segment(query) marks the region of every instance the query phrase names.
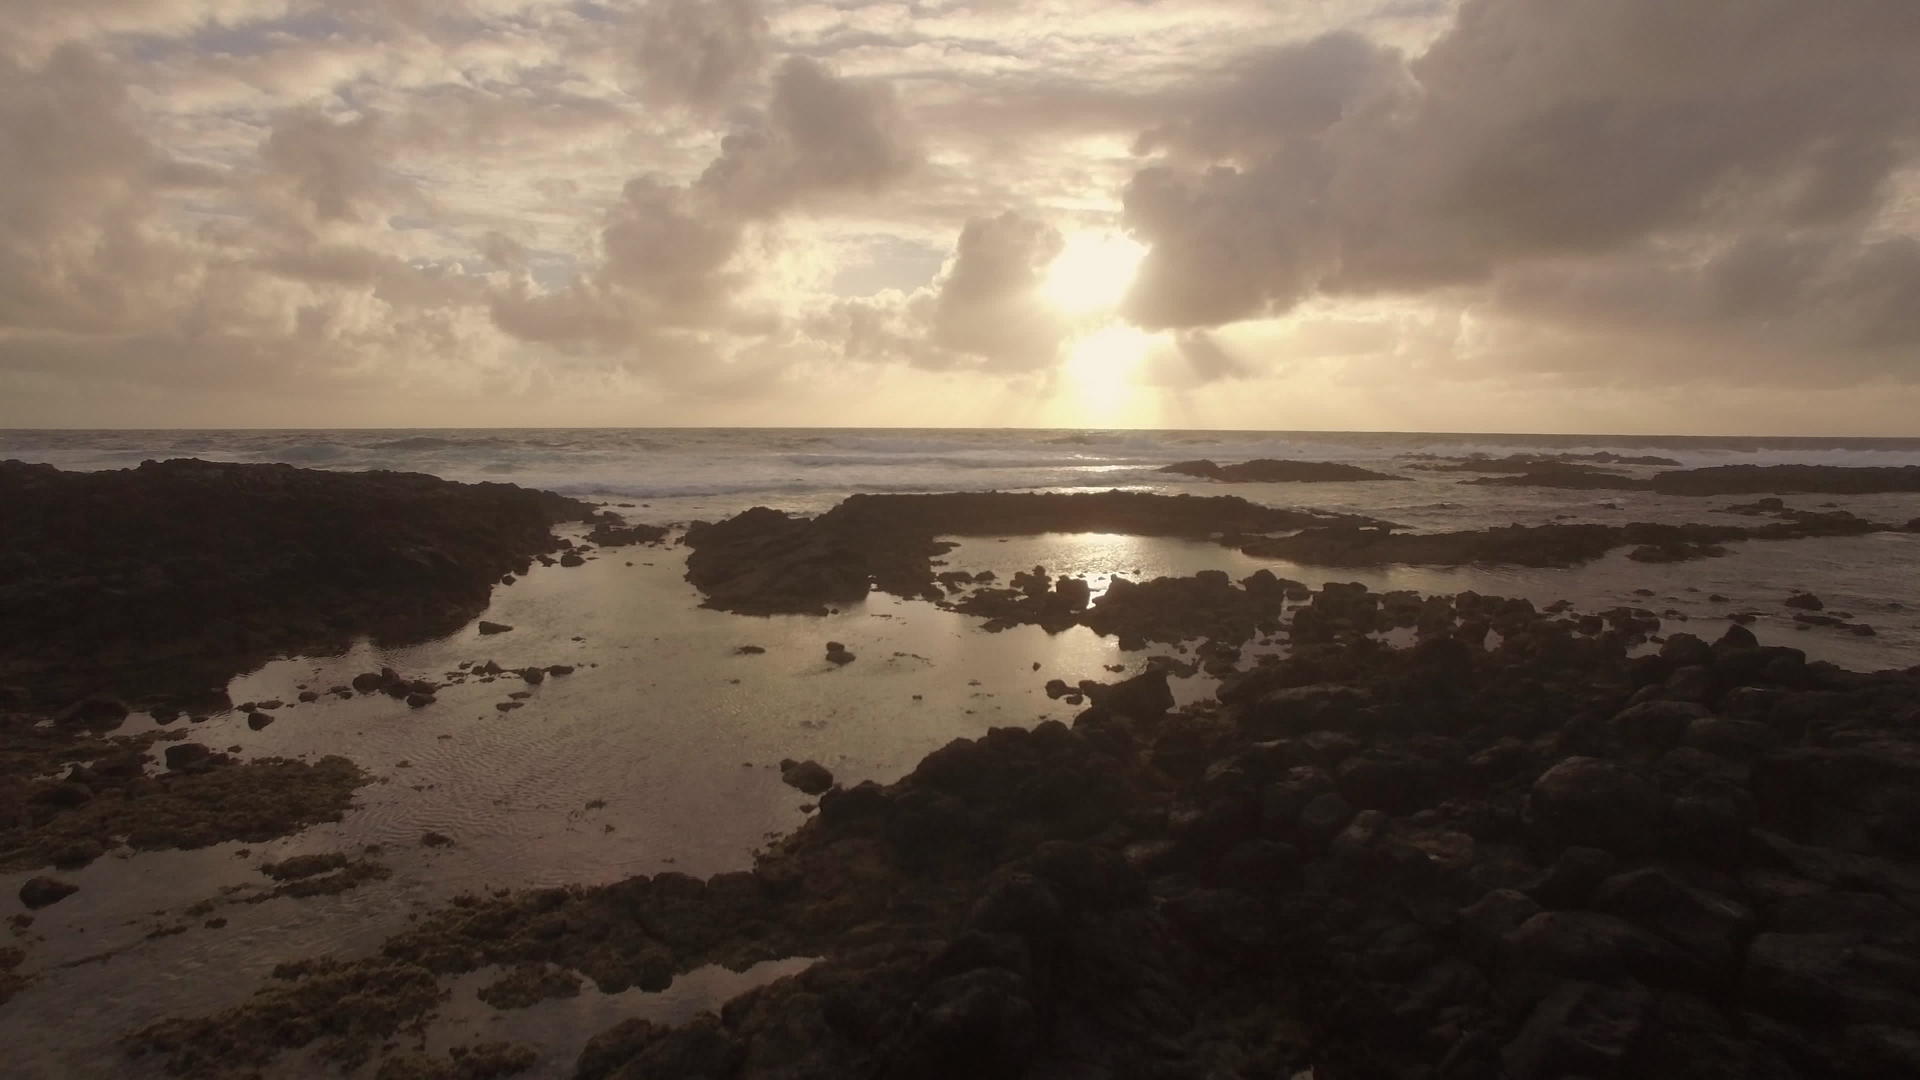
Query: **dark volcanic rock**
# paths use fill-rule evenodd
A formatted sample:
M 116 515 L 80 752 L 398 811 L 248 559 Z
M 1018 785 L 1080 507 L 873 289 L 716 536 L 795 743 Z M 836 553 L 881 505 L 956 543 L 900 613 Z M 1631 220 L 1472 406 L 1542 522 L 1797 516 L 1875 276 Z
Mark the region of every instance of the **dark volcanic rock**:
M 168 770 L 188 770 L 208 763 L 214 756 L 210 748 L 198 743 L 182 743 L 167 747 L 164 753 L 164 759 Z
M 1536 1006 L 1519 1034 L 1500 1053 L 1506 1075 L 1516 1080 L 1549 1080 L 1563 1076 L 1615 1076 L 1646 1030 L 1653 997 L 1643 988 L 1606 986 L 1584 981 L 1564 982 Z
M 1598 469 L 1582 464 L 1560 463 L 1544 463 L 1531 466 L 1520 472 L 1513 474 L 1462 481 L 1466 484 L 1486 486 L 1539 486 L 1583 490 L 1639 490 L 1645 488 L 1646 482 L 1637 478 Z
M 1471 482 L 1575 488 L 1611 488 L 1649 491 L 1667 495 L 1696 496 L 1809 493 L 1860 494 L 1920 491 L 1920 466 L 1860 467 L 1806 465 L 1734 465 L 1665 471 L 1644 479 L 1600 474 L 1573 466 L 1555 465 L 1528 469 L 1517 476 Z
M 1667 495 L 1721 495 L 1813 493 L 1856 494 L 1920 491 L 1920 466 L 1878 467 L 1854 467 L 1807 465 L 1731 465 L 1658 473 L 1649 482 L 1650 489 Z
M 1169 496 L 1113 491 L 1102 493 L 1041 494 L 973 493 L 927 495 L 854 495 L 819 517 L 803 519 L 760 506 L 716 524 L 696 523 L 687 531 L 687 578 L 706 596 L 706 606 L 747 614 L 822 613 L 830 606 L 858 602 L 872 586 L 895 595 L 939 600 L 945 596 L 930 561 L 948 549 L 940 536 L 1004 536 L 1083 531 L 1203 538 L 1288 530 L 1334 522 L 1378 524 L 1349 516 L 1268 508 L 1230 496 Z
M 768 846 L 751 871 L 698 880 L 672 872 L 600 885 L 463 897 L 420 918 L 363 961 L 289 966 L 284 982 L 213 1018 L 161 1022 L 133 1037 L 182 1074 L 265 1068 L 280 1051 L 318 1041 L 322 1058 L 376 1046 L 435 1007 L 433 978 L 499 964 L 528 974 L 572 970 L 608 993 L 666 987 L 678 972 L 789 955 L 823 959 L 678 1028 L 629 1021 L 590 1042 L 577 1075 L 789 1078 L 1267 1076 L 1438 1077 L 1901 1075 L 1920 996 L 1920 866 L 1915 865 L 1920 672 L 1849 673 L 1734 633 L 1711 645 L 1678 633 L 1654 656 L 1628 649 L 1644 618 L 1624 608 L 1584 635 L 1565 612 L 1478 594 L 1422 599 L 1338 586 L 1317 592 L 1287 654 L 1222 681 L 1215 699 L 1170 710 L 1164 682 L 1081 683 L 1094 703 L 1074 719 L 953 740 L 896 783 L 825 788 L 814 819 Z M 1424 638 L 1407 649 L 1382 644 L 1376 631 L 1411 619 Z M 1046 574 L 1021 576 L 1028 600 L 1055 593 Z M 1263 582 L 1246 590 L 1278 606 L 1287 590 Z
M 1678 467 L 1681 463 L 1673 459 L 1651 455 L 1628 456 L 1606 451 L 1588 453 L 1570 452 L 1543 454 L 1512 454 L 1500 457 L 1479 453 L 1460 458 L 1445 459 L 1435 455 L 1405 455 L 1426 460 L 1411 467 L 1426 471 L 1504 473 L 1524 473 L 1538 470 L 1546 466 L 1577 464 L 1595 465 L 1658 466 Z
M 42 908 L 58 902 L 78 891 L 77 886 L 63 880 L 49 877 L 40 876 L 28 879 L 21 887 L 18 894 L 21 903 L 30 910 Z
M 659 543 L 668 533 L 667 527 L 641 524 L 630 525 L 617 515 L 610 512 L 603 512 L 596 516 L 594 527 L 588 534 L 586 539 L 593 544 L 602 547 L 613 547 Z
M 1531 822 L 1544 839 L 1553 844 L 1589 846 L 1619 853 L 1645 850 L 1656 841 L 1664 813 L 1660 792 L 1618 763 L 1590 757 L 1574 757 L 1564 760 L 1540 776 L 1532 788 L 1527 805 Z
M 585 503 L 502 484 L 457 484 L 414 473 L 307 471 L 282 465 L 221 464 L 182 459 L 115 471 L 73 473 L 15 462 L 0 465 L 0 682 L 21 682 L 43 702 L 104 684 L 143 694 L 213 685 L 281 651 L 336 652 L 360 632 L 393 642 L 450 632 L 484 609 L 493 581 L 555 545 L 551 525 L 588 516 Z
M 1479 530 L 1424 534 L 1401 533 L 1387 529 L 1346 526 L 1307 528 L 1292 536 L 1260 538 L 1243 543 L 1240 548 L 1249 555 L 1327 566 L 1366 566 L 1387 564 L 1569 566 L 1598 559 L 1618 547 L 1634 547 L 1640 561 L 1667 562 L 1725 554 L 1724 544 L 1742 540 L 1782 540 L 1888 531 L 1892 528 L 1842 513 L 1838 515 L 1816 515 L 1750 528 L 1728 525 L 1637 523 L 1622 526 L 1579 524 L 1516 525 Z
M 1330 482 L 1396 480 L 1401 478 L 1355 466 L 1335 463 L 1268 459 L 1255 459 L 1236 464 L 1220 465 L 1208 459 L 1180 462 L 1163 467 L 1156 471 L 1200 477 L 1225 482 Z
M 781 778 L 784 783 L 810 795 L 820 795 L 833 786 L 833 777 L 831 772 L 817 762 L 810 759 L 803 762 L 788 760 L 781 761 Z

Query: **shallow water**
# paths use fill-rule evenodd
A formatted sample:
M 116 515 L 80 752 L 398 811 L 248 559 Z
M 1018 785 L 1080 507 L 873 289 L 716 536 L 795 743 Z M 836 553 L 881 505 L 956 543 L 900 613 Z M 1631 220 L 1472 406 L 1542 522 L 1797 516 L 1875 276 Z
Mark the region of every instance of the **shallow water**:
M 835 617 L 747 619 L 697 608 L 676 547 L 610 551 L 578 568 L 543 568 L 497 593 L 485 617 L 516 629 L 483 639 L 474 628 L 415 647 L 280 661 L 232 681 L 233 700 L 294 700 L 301 684 L 321 690 L 383 665 L 435 680 L 465 659 L 507 666 L 574 664 L 577 672 L 530 687 L 514 677 L 442 688 L 436 704 L 417 711 L 381 694 L 287 706 L 257 733 L 238 711 L 171 728 L 217 749 L 239 746 L 244 756 L 349 756 L 376 777 L 343 820 L 267 844 L 225 844 L 190 852 L 117 853 L 66 876 L 81 892 L 37 914 L 27 969 L 55 969 L 0 1010 L 0 1034 L 22 1076 L 108 1076 L 122 1073 L 114 1038 L 163 1016 L 211 1012 L 246 999 L 278 961 L 322 953 L 365 954 L 419 912 L 466 891 L 577 882 L 590 884 L 670 869 L 702 876 L 749 866 L 754 849 L 802 822 L 809 798 L 779 782 L 781 758 L 819 759 L 843 782 L 892 781 L 950 739 L 1047 718 L 1070 720 L 1074 710 L 1044 697 L 1046 678 L 1108 677 L 1101 665 L 1140 659 L 1082 629 L 1051 637 L 1034 628 L 982 635 L 966 619 L 923 602 L 880 597 Z M 233 886 L 262 887 L 259 863 L 311 852 L 354 851 L 376 843 L 394 876 L 338 896 L 220 905 L 226 928 L 208 929 L 182 911 Z M 843 668 L 823 660 L 826 640 L 843 641 L 859 658 Z M 493 705 L 530 689 L 524 708 L 501 714 Z M 422 847 L 426 830 L 452 837 L 452 847 Z M 8 895 L 30 874 L 0 876 Z M 765 655 L 734 656 L 742 643 L 765 647 Z M 152 929 L 182 925 L 185 932 L 149 939 Z

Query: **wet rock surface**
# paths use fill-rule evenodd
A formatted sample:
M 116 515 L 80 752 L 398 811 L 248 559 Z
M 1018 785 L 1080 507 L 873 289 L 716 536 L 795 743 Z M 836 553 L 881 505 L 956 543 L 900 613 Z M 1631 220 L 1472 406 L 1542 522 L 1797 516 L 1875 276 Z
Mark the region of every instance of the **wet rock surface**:
M 110 743 L 98 756 L 71 767 L 83 780 L 0 782 L 0 869 L 85 865 L 117 843 L 139 850 L 200 847 L 227 840 L 265 841 L 323 821 L 337 821 L 352 802 L 353 793 L 370 778 L 348 759 L 330 755 L 313 761 L 267 758 L 238 762 L 223 754 L 191 752 L 180 758 L 169 751 L 169 760 L 184 763 L 153 776 L 145 773 L 146 752 Z
M 1156 471 L 1199 477 L 1224 482 L 1340 482 L 1394 480 L 1402 478 L 1355 466 L 1336 463 L 1266 459 L 1257 459 L 1223 465 L 1204 459 L 1179 462 L 1162 467 Z
M 681 1027 L 627 1021 L 591 1041 L 577 1076 L 1125 1077 L 1322 1075 L 1339 1077 L 1848 1076 L 1898 1074 L 1920 1006 L 1920 677 L 1913 671 L 1850 673 L 1736 631 L 1713 643 L 1674 633 L 1657 654 L 1628 650 L 1656 627 L 1628 614 L 1584 631 L 1578 617 L 1492 596 L 1414 597 L 1336 587 L 1302 604 L 1263 586 L 1252 619 L 1293 615 L 1292 653 L 1224 680 L 1215 699 L 1176 710 L 1161 672 L 1081 687 L 1089 706 L 1075 719 L 952 741 L 895 784 L 827 788 L 815 818 L 742 871 L 702 880 L 670 872 L 611 884 L 461 898 L 359 961 L 288 965 L 255 1000 L 221 1015 L 159 1023 L 131 1039 L 182 1076 L 257 1067 L 306 1046 L 349 1065 L 435 1009 L 440 976 L 487 967 L 577 973 L 605 992 L 662 988 L 680 971 L 800 955 L 824 959 Z M 1393 649 L 1374 637 L 1382 617 L 1414 619 L 1418 643 Z
M 924 495 L 854 495 L 818 517 L 802 518 L 760 506 L 718 523 L 695 522 L 687 531 L 687 578 L 704 594 L 706 606 L 743 614 L 822 613 L 832 606 L 857 602 L 873 588 L 899 596 L 938 599 L 944 595 L 932 561 L 952 547 L 937 537 L 1030 535 L 1048 532 L 1096 531 L 1219 540 L 1328 524 L 1383 525 L 1357 516 L 1264 507 L 1232 496 L 1170 496 L 1114 491 L 1102 493 L 1044 494 L 971 493 Z
M 1682 462 L 1657 455 L 1622 455 L 1607 451 L 1592 452 L 1516 453 L 1497 457 L 1483 453 L 1470 454 L 1463 457 L 1448 457 L 1426 454 L 1406 456 L 1419 462 L 1409 467 L 1419 470 L 1445 472 L 1521 473 L 1557 465 L 1655 466 L 1678 467 Z
M 1679 496 L 1816 493 L 1827 494 L 1870 494 L 1920 491 L 1920 466 L 1867 467 L 1808 465 L 1731 465 L 1666 471 L 1643 477 L 1632 477 L 1571 463 L 1545 462 L 1523 465 L 1514 475 L 1466 482 L 1482 484 L 1590 489 L 1636 490 Z
M 1350 526 L 1307 528 L 1291 536 L 1262 538 L 1239 545 L 1246 554 L 1322 566 L 1425 565 L 1513 565 L 1539 567 L 1565 567 L 1595 560 L 1620 547 L 1635 548 L 1630 557 L 1646 562 L 1672 562 L 1726 554 L 1726 543 L 1750 540 L 1787 540 L 1893 531 L 1905 528 L 1862 519 L 1843 510 L 1826 513 L 1811 513 L 1757 527 L 1705 524 L 1634 523 L 1626 525 L 1576 524 L 1516 525 L 1477 530 L 1419 534 Z
M 326 472 L 279 465 L 220 464 L 180 458 L 127 470 L 82 473 L 0 461 L 0 683 L 19 684 L 50 709 L 106 688 L 147 696 L 198 691 L 283 651 L 335 651 L 361 632 L 396 641 L 450 631 L 485 608 L 493 582 L 559 545 L 550 528 L 557 522 L 586 519 L 593 509 L 575 500 L 503 484 L 458 484 L 419 474 Z

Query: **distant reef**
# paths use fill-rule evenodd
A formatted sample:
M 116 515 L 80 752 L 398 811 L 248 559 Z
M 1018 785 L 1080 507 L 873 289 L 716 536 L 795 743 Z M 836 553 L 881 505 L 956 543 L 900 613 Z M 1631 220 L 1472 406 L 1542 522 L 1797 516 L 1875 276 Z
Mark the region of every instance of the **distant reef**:
M 1755 494 L 1870 494 L 1920 492 L 1920 466 L 1858 467 L 1811 465 L 1734 465 L 1660 472 L 1648 477 L 1630 477 L 1568 463 L 1546 463 L 1503 476 L 1462 481 L 1471 485 L 1528 486 L 1578 489 L 1637 490 L 1676 496 L 1709 496 Z
M 1338 482 L 1395 480 L 1403 478 L 1355 466 L 1336 463 L 1266 459 L 1254 459 L 1242 463 L 1222 465 L 1206 459 L 1173 463 L 1156 471 L 1193 476 L 1225 482 Z

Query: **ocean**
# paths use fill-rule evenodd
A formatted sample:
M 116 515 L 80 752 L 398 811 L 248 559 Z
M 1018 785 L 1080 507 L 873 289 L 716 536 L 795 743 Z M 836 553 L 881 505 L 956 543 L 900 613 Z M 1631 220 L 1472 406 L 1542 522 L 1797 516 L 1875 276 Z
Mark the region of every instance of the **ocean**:
M 83 470 L 131 467 L 146 459 L 186 457 L 239 462 L 281 462 L 309 468 L 414 470 L 457 481 L 501 481 L 572 494 L 749 505 L 754 502 L 809 508 L 827 505 L 853 492 L 1104 489 L 1111 487 L 1190 490 L 1209 482 L 1155 472 L 1167 463 L 1198 458 L 1232 461 L 1259 458 L 1345 462 L 1388 471 L 1428 455 L 1607 452 L 1668 457 L 1687 467 L 1738 464 L 1810 463 L 1849 466 L 1920 464 L 1920 439 L 1887 439 L 1318 432 L 969 429 L 632 429 L 124 430 L 0 430 L 0 456 Z

